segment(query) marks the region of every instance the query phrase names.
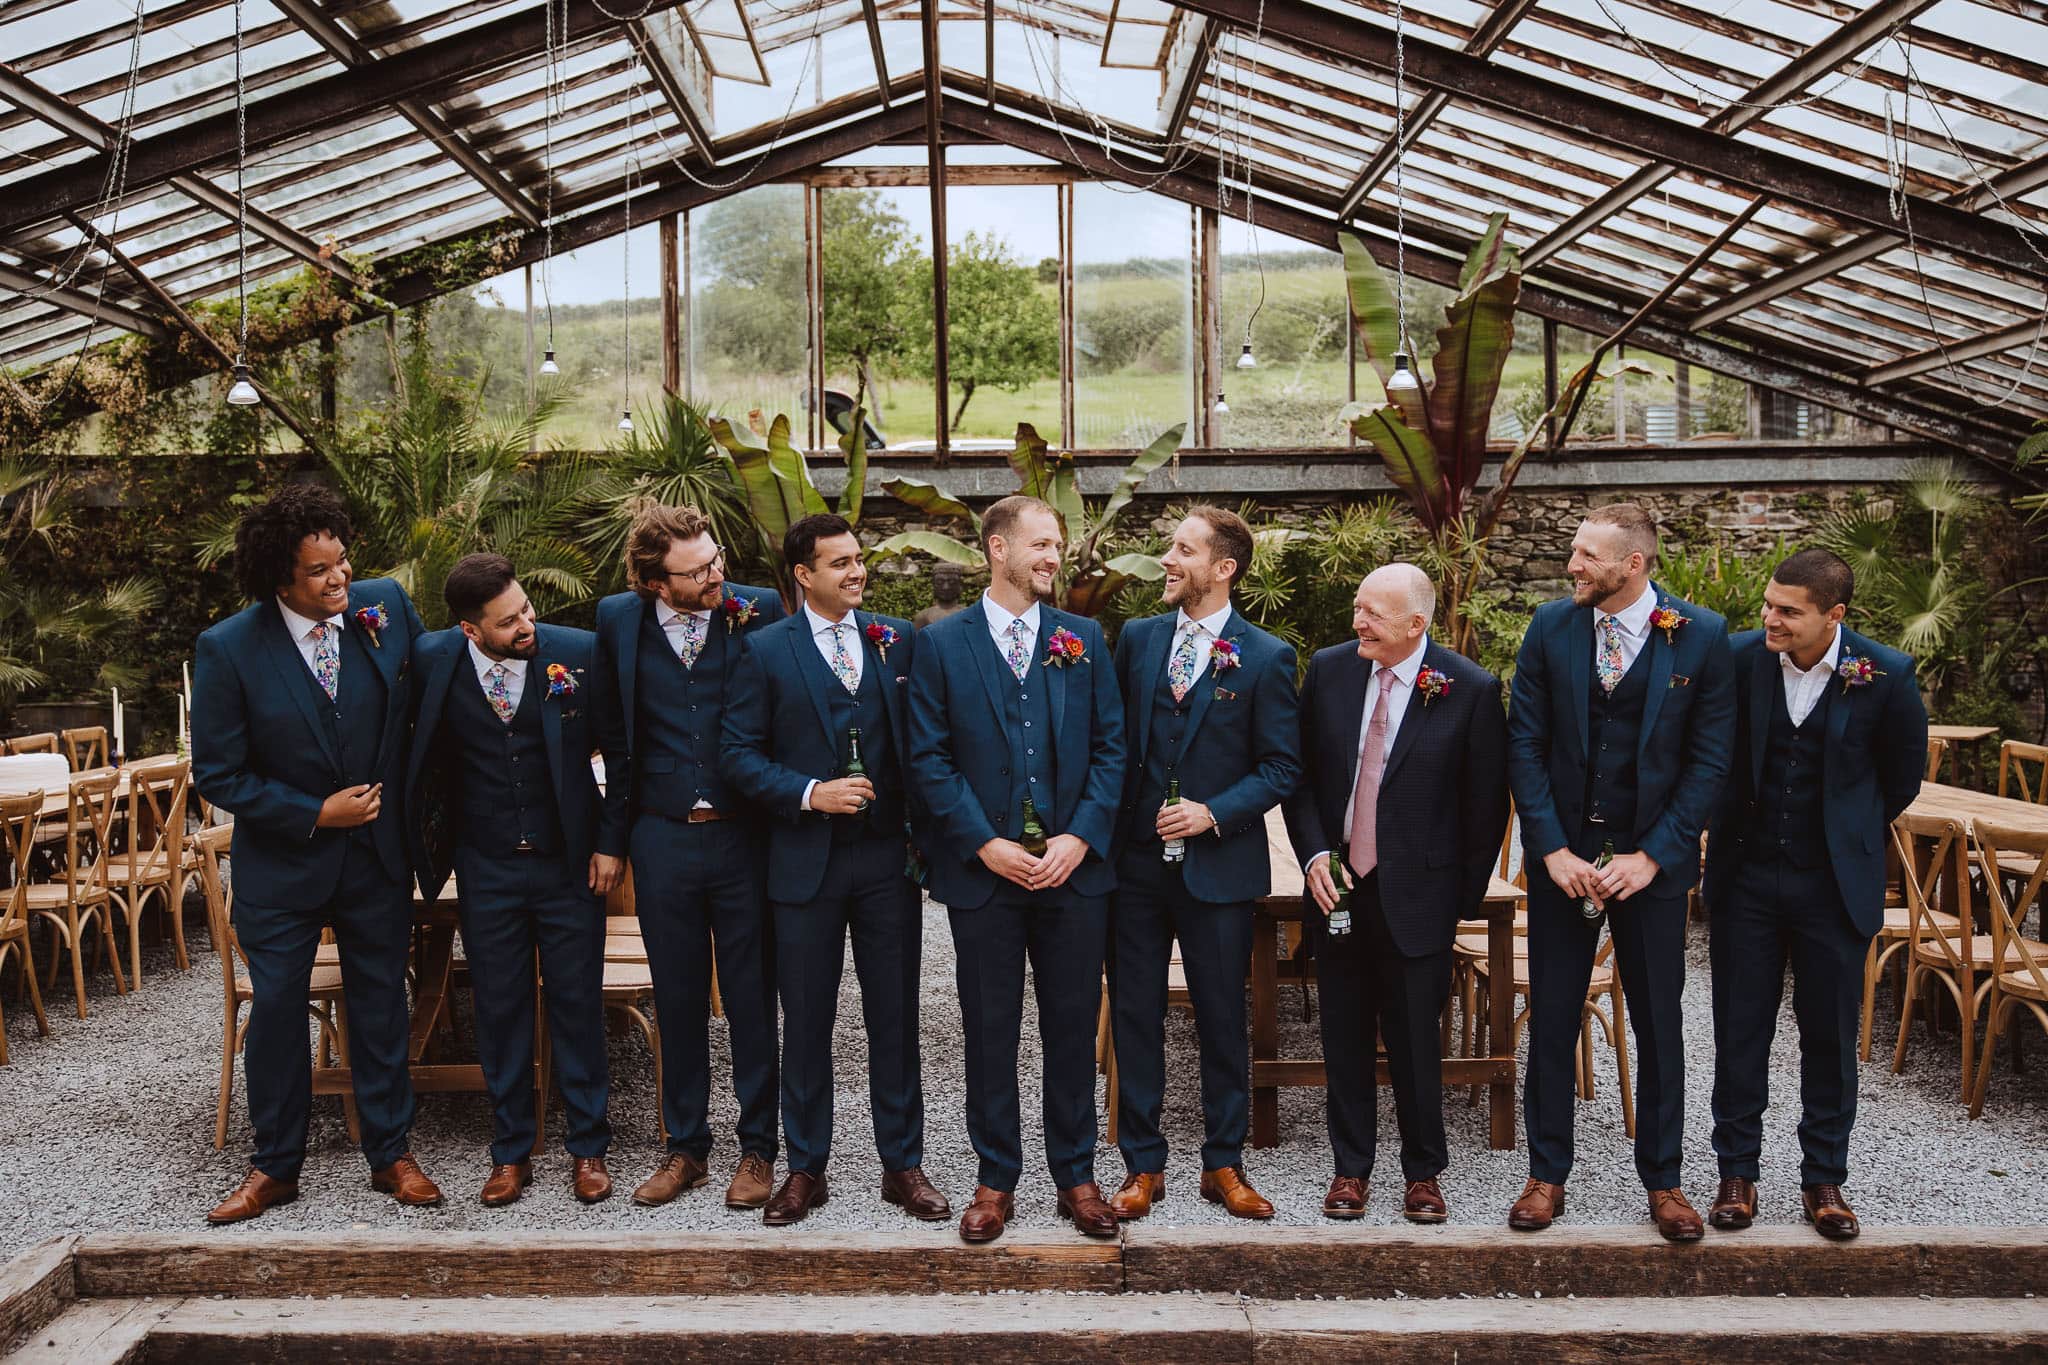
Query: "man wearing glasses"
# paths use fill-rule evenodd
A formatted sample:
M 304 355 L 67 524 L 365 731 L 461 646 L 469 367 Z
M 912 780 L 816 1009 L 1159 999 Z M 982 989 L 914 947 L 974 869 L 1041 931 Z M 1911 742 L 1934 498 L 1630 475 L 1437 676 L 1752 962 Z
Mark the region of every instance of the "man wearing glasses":
M 624 550 L 628 590 L 600 601 L 595 619 L 599 644 L 592 671 L 593 715 L 607 770 L 606 803 L 624 805 L 637 903 L 661 1024 L 662 1104 L 669 1145 L 663 1163 L 633 1194 L 637 1204 L 658 1206 L 709 1180 L 709 990 L 713 947 L 730 1036 L 741 1160 L 725 1195 L 728 1208 L 760 1209 L 769 1200 L 777 1145 L 777 1018 L 767 971 L 769 952 L 761 842 L 717 771 L 722 712 L 732 673 L 753 631 L 786 615 L 776 592 L 726 582 L 724 551 L 713 540 L 708 519 L 694 509 L 650 505 L 633 520 Z

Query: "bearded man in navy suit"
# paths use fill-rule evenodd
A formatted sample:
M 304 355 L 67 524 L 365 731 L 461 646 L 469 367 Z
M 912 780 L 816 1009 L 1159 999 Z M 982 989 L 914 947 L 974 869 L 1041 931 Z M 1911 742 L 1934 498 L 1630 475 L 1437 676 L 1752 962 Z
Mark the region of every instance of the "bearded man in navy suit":
M 949 909 L 966 1041 L 967 1123 L 979 1160 L 978 1187 L 959 1224 L 963 1240 L 983 1243 L 1003 1234 L 1022 1166 L 1017 1063 L 1026 958 L 1032 966 L 1042 1047 L 1045 1144 L 1060 1213 L 1088 1236 L 1115 1238 L 1118 1221 L 1095 1182 L 1094 1035 L 1099 1008 L 1109 895 L 1116 886 L 1109 854 L 1122 786 L 1125 750 L 1122 703 L 1098 623 L 1045 605 L 1061 567 L 1062 531 L 1052 506 L 1021 494 L 1000 500 L 985 512 L 980 532 L 992 579 L 981 601 L 921 633 L 909 692 L 912 779 L 927 816 L 931 892 Z
M 1732 643 L 1737 690 L 1735 765 L 1709 839 L 1706 873 L 1716 1047 L 1713 1142 L 1722 1180 L 1709 1217 L 1716 1229 L 1737 1230 L 1754 1221 L 1771 1048 L 1789 959 L 1801 1056 L 1802 1212 L 1821 1235 L 1837 1241 L 1855 1237 L 1861 1226 L 1842 1194 L 1857 1100 L 1858 1024 L 1866 953 L 1884 918 L 1887 828 L 1920 793 L 1928 722 L 1910 658 L 1842 625 L 1855 583 L 1850 565 L 1824 549 L 1799 550 L 1779 564 L 1764 592 L 1763 629 L 1738 635 Z
M 1604 913 L 1638 1051 L 1636 1165 L 1659 1234 L 1673 1241 L 1698 1240 L 1705 1226 L 1682 1191 L 1684 936 L 1687 894 L 1699 878 L 1701 834 L 1730 767 L 1735 691 L 1725 623 L 1717 614 L 1668 594 L 1650 580 L 1658 549 L 1657 524 L 1640 505 L 1615 503 L 1590 510 L 1571 543 L 1572 596 L 1539 606 L 1521 644 L 1511 688 L 1508 765 L 1528 873 L 1530 994 L 1529 1061 L 1523 1086 L 1531 1175 L 1509 1215 L 1510 1226 L 1527 1232 L 1547 1227 L 1562 1210 L 1573 1157 L 1577 1039 Z
M 412 923 L 404 796 L 413 645 L 423 626 L 405 591 L 389 579 L 354 581 L 346 547 L 352 525 L 337 495 L 320 485 L 292 483 L 243 516 L 236 535 L 235 578 L 252 605 L 201 634 L 196 650 L 191 775 L 201 796 L 234 816 L 235 933 L 249 968 L 252 998 L 243 1063 L 256 1150 L 242 1184 L 207 1215 L 216 1225 L 240 1221 L 296 1199 L 312 1098 L 306 1006 L 322 928 L 332 926 L 340 950 L 353 1089 L 373 1187 L 407 1205 L 438 1205 L 441 1194 L 407 1149 L 415 1107 L 408 1062 L 409 1015 L 404 986 Z
M 923 1104 L 918 1033 L 922 922 L 922 894 L 906 872 L 911 811 L 906 697 L 915 641 L 909 621 L 860 611 L 867 579 L 860 543 L 843 517 L 820 513 L 797 520 L 785 535 L 783 550 L 804 599 L 798 612 L 759 632 L 737 670 L 724 715 L 721 768 L 729 784 L 762 811 L 768 822 L 768 897 L 775 931 L 777 985 L 783 1013 L 782 1108 L 789 1172 L 763 1212 L 768 1226 L 793 1224 L 826 1202 L 834 1102 L 833 1039 L 847 939 L 851 936 L 868 1046 L 868 1084 L 885 1200 L 926 1221 L 949 1218 L 950 1206 L 922 1172 Z M 857 740 L 861 772 L 848 772 Z
M 1245 996 L 1253 933 L 1253 902 L 1271 891 L 1265 815 L 1292 791 L 1301 773 L 1293 650 L 1234 611 L 1230 589 L 1250 566 L 1255 541 L 1242 518 L 1222 508 L 1197 506 L 1183 518 L 1163 559 L 1167 613 L 1129 622 L 1122 628 L 1114 656 L 1131 740 L 1118 835 L 1117 893 L 1112 907 L 1111 995 L 1120 1088 L 1119 1143 L 1130 1173 L 1110 1203 L 1120 1219 L 1142 1218 L 1165 1192 L 1166 1141 L 1159 1127 L 1165 1087 L 1164 1027 L 1172 946 L 1178 941 L 1198 1029 L 1204 1133 L 1200 1194 L 1238 1217 L 1270 1219 L 1274 1209 L 1243 1174 L 1242 1150 L 1250 1118 Z

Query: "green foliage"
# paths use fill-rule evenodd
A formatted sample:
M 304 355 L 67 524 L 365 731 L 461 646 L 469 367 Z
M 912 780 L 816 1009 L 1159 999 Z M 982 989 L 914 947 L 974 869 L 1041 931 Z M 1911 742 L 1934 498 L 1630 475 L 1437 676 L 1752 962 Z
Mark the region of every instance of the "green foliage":
M 1723 615 L 1730 634 L 1758 627 L 1765 589 L 1777 564 L 1789 553 L 1781 539 L 1765 554 L 1737 553 L 1715 538 L 1691 550 L 1668 551 L 1662 555 L 1655 575 L 1659 584 L 1679 597 Z
M 972 396 L 982 386 L 1014 390 L 1059 371 L 1057 302 L 1038 286 L 1032 269 L 1014 260 L 1006 243 L 994 236 L 972 232 L 948 253 L 948 320 L 947 349 L 949 377 L 961 395 L 949 428 L 958 432 Z M 933 374 L 932 333 L 928 329 L 912 362 L 918 374 Z M 931 263 L 920 257 L 916 274 L 920 297 L 930 298 Z
M 717 542 L 738 549 L 751 547 L 758 533 L 735 484 L 732 465 L 715 445 L 704 411 L 667 394 L 661 403 L 645 410 L 633 429 L 598 466 L 586 496 L 592 509 L 579 528 L 578 539 L 600 570 L 605 587 L 624 586 L 623 554 L 626 536 L 635 513 L 645 504 L 694 507 L 709 516 Z

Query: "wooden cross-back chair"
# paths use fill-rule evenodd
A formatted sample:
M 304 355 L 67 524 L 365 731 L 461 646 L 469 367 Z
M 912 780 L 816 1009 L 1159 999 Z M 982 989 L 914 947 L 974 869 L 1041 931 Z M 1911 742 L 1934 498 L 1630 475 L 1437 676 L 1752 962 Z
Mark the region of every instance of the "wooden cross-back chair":
M 63 730 L 60 736 L 65 756 L 73 772 L 82 772 L 107 766 L 108 732 L 104 726 L 89 726 Z
M 86 932 L 97 923 L 106 956 L 112 968 L 117 994 L 125 994 L 127 988 L 114 938 L 113 912 L 104 851 L 110 846 L 116 803 L 117 774 L 107 772 L 74 778 L 69 784 L 61 855 L 55 879 L 30 883 L 28 890 L 29 912 L 50 926 L 58 946 L 47 967 L 48 984 L 53 985 L 61 956 L 70 955 L 78 1018 L 87 1018 L 84 960 Z
M 130 978 L 138 991 L 141 983 L 140 925 L 144 909 L 152 898 L 158 899 L 171 922 L 175 959 L 181 971 L 190 966 L 184 943 L 183 915 L 185 823 L 189 783 L 189 762 L 173 761 L 130 769 L 126 811 L 126 849 L 104 854 L 113 904 L 127 927 Z
M 1999 797 L 2022 800 L 2035 804 L 2048 804 L 2048 746 L 2015 740 L 2005 740 L 2000 744 L 1997 789 Z
M 1936 737 L 1930 737 L 1927 741 L 1924 780 L 1928 782 L 1935 782 L 1939 780 L 1941 767 L 1949 747 L 1949 741 Z
M 1900 883 L 1888 887 L 1883 923 L 1866 950 L 1859 1036 L 1859 1059 L 1867 1063 L 1871 1058 L 1876 985 L 1896 956 L 1908 950 L 1916 900 L 1924 904 L 1927 914 L 1943 933 L 1958 932 L 1959 921 L 1936 905 L 1942 874 L 1955 871 L 1962 832 L 1960 823 L 1943 818 L 1903 815 L 1889 827 L 1887 834 Z
M 1967 1101 L 1973 1077 L 1976 1019 L 1983 995 L 1981 978 L 1988 964 L 1989 936 L 1976 934 L 1972 917 L 1968 843 L 1961 822 L 1943 817 L 1917 817 L 1908 813 L 1894 823 L 1894 846 L 1901 859 L 1901 880 L 1909 917 L 1905 948 L 1907 968 L 1893 1072 L 1903 1071 L 1917 996 L 1935 983 L 1948 992 L 1958 1014 L 1961 1038 L 1961 1094 Z M 1937 897 L 1950 908 L 1938 919 Z
M 1986 1003 L 1985 1041 L 1970 1094 L 1970 1118 L 1980 1117 L 1993 1068 L 1995 1049 L 2017 1010 L 2027 1009 L 2044 1030 L 2048 1030 L 2048 946 L 2029 942 L 2020 933 L 2028 912 L 2040 905 L 2044 881 L 2048 881 L 2048 833 L 1986 821 L 1977 821 L 1975 828 L 1991 928 L 1992 948 Z M 2017 895 L 2009 900 L 2005 892 L 2004 855 L 2020 854 L 2032 862 L 2035 870 L 2021 883 Z
M 56 755 L 59 751 L 58 735 L 54 732 L 41 732 L 17 737 L 4 742 L 3 752 L 14 755 L 21 755 L 41 753 Z
M 4 889 L 0 889 L 0 969 L 11 956 L 19 954 L 21 971 L 41 1036 L 48 1036 L 50 1029 L 43 1005 L 32 952 L 28 906 L 29 862 L 45 792 L 38 791 L 16 796 L 0 796 L 0 862 L 9 870 L 10 878 Z M 0 1066 L 9 1063 L 4 1018 L 0 1016 Z

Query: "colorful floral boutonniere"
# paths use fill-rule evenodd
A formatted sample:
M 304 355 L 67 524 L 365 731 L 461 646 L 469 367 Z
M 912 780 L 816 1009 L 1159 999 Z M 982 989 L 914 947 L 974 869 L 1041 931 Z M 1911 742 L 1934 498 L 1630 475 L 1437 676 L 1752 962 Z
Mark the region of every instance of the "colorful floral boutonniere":
M 876 620 L 869 623 L 865 629 L 866 638 L 876 647 L 879 657 L 886 662 L 888 649 L 899 641 L 899 634 L 895 629 L 880 621 Z
M 368 634 L 373 647 L 381 648 L 380 632 L 389 625 L 389 616 L 382 604 L 371 604 L 357 610 L 354 614 L 355 623 Z
M 560 699 L 572 695 L 579 689 L 569 668 L 561 663 L 550 663 L 546 668 L 545 673 L 547 684 L 546 696 L 550 699 Z
M 1218 674 L 1241 666 L 1241 651 L 1238 645 L 1231 640 L 1219 638 L 1212 644 L 1211 657 L 1211 666 Z
M 1446 674 L 1436 669 L 1425 667 L 1417 675 L 1416 686 L 1425 707 L 1438 697 L 1447 694 L 1453 684 L 1453 680 Z
M 1841 679 L 1845 693 L 1852 688 L 1866 686 L 1879 677 L 1885 676 L 1884 671 L 1877 668 L 1871 658 L 1843 653 L 1836 670 Z
M 1689 619 L 1668 605 L 1658 607 L 1651 615 L 1649 619 L 1651 626 L 1664 631 L 1668 645 L 1674 643 L 1674 633 L 1688 623 Z
M 1049 638 L 1048 651 L 1045 662 L 1049 666 L 1063 667 L 1073 662 L 1082 661 L 1085 653 L 1085 645 L 1082 639 L 1064 627 L 1055 629 Z
M 751 624 L 760 614 L 760 608 L 753 600 L 728 592 L 722 599 L 721 607 L 730 633 Z

